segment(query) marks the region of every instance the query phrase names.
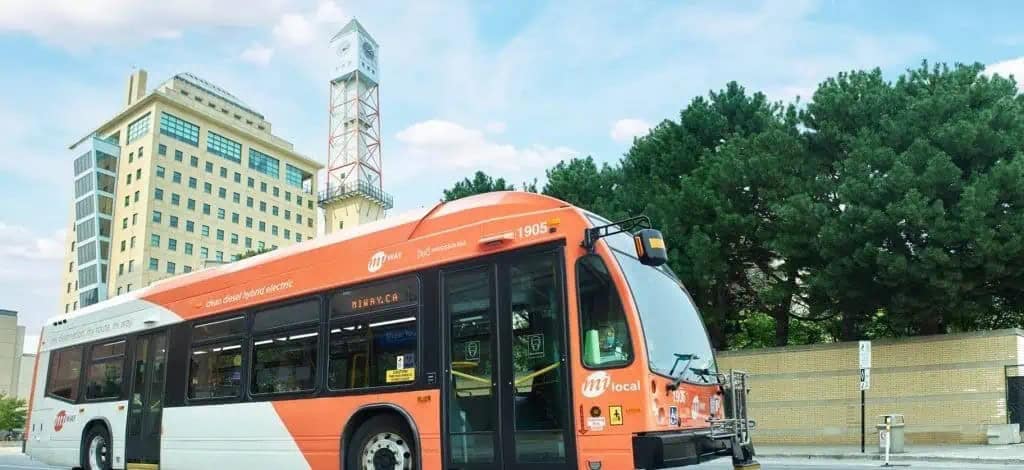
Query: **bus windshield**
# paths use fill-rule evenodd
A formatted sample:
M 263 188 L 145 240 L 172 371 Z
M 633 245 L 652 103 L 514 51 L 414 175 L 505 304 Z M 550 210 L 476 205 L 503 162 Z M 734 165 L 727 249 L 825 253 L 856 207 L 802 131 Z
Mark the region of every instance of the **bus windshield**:
M 656 373 L 695 383 L 717 383 L 717 368 L 708 336 L 697 308 L 679 280 L 667 266 L 654 267 L 643 265 L 635 256 L 633 239 L 627 234 L 621 233 L 603 238 L 607 243 L 623 271 L 639 312 L 645 340 L 650 369 Z

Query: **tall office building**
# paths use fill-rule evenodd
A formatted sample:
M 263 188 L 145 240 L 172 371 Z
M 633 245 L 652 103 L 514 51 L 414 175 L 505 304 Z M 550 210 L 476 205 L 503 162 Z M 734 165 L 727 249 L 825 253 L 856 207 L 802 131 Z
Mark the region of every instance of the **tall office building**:
M 12 396 L 17 396 L 21 387 L 22 365 L 25 334 L 25 327 L 18 325 L 18 313 L 12 310 L 0 309 L 0 394 Z
M 271 125 L 264 116 L 225 90 L 191 74 L 178 74 L 147 93 L 145 70 L 131 73 L 124 94 L 124 106 L 118 113 L 70 147 L 74 154 L 74 194 L 61 293 L 64 312 L 69 312 L 119 294 L 138 289 L 165 278 L 199 269 L 209 262 L 228 261 L 251 250 L 271 249 L 309 239 L 317 234 L 316 197 L 316 173 L 323 165 L 296 152 L 291 143 L 271 133 Z

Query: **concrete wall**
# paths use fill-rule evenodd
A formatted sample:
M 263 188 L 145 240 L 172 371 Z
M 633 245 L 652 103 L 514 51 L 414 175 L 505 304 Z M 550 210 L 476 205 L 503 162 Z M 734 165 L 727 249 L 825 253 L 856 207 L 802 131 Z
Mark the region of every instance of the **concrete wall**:
M 906 415 L 908 444 L 985 443 L 985 425 L 1006 423 L 1004 366 L 1020 363 L 1024 347 L 1024 330 L 1001 330 L 987 332 L 874 341 L 871 386 L 866 395 L 867 441 L 877 443 L 874 427 L 880 414 L 897 413 Z M 749 397 L 751 415 L 757 422 L 754 441 L 765 444 L 860 444 L 860 393 L 858 387 L 857 342 L 718 353 L 720 369 L 737 369 L 751 372 L 751 390 Z
M 33 375 L 35 368 L 36 354 L 23 354 L 21 358 L 17 392 L 17 397 L 28 401 L 31 391 Z

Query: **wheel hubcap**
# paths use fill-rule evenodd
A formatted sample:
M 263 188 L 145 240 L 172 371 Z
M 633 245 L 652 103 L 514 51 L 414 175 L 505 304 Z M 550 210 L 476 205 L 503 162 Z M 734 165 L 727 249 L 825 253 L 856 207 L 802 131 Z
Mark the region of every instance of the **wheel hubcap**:
M 106 465 L 108 461 L 108 447 L 105 438 L 102 436 L 94 436 L 89 445 L 89 453 L 88 451 L 90 470 L 98 470 L 107 469 Z
M 363 470 L 412 470 L 412 454 L 408 443 L 399 434 L 386 432 L 377 434 L 369 439 L 363 449 L 362 456 Z

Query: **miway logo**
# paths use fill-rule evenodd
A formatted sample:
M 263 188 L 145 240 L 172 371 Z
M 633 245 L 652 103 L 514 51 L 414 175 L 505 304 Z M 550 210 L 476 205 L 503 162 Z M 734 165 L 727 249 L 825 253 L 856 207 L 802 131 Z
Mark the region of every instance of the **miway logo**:
M 401 258 L 401 252 L 387 253 L 383 251 L 378 251 L 372 255 L 368 263 L 367 268 L 370 273 L 374 273 L 380 270 L 386 262 L 396 260 Z
M 592 372 L 583 382 L 581 392 L 585 398 L 595 398 L 600 396 L 610 388 L 614 392 L 638 392 L 640 389 L 640 381 L 628 383 L 617 383 L 613 382 L 611 376 L 605 371 Z

